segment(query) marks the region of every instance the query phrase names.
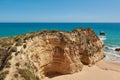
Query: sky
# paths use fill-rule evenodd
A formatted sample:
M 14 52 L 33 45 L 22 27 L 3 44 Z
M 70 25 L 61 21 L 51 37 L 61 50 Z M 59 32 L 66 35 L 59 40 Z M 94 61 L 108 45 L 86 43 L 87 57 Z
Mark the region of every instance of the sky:
M 120 22 L 120 0 L 0 0 L 0 22 Z

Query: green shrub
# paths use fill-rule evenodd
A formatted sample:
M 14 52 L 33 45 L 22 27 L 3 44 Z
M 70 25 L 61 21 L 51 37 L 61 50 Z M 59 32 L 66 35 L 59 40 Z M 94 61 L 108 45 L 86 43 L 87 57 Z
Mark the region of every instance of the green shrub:
M 14 77 L 17 78 L 18 78 L 18 74 L 14 74 Z
M 14 41 L 19 42 L 21 41 L 21 38 L 20 37 L 16 37 L 14 40 Z
M 17 50 L 16 46 L 12 48 L 11 51 L 12 52 L 17 52 Z
M 30 71 L 26 69 L 18 69 L 18 73 L 26 80 L 39 80 L 38 77 L 37 77 Z
M 20 63 L 16 63 L 15 65 L 19 67 Z
M 23 44 L 21 42 L 17 42 L 16 45 L 17 46 L 21 46 Z
M 49 32 L 54 33 L 59 32 L 56 30 L 52 30 Z
M 17 57 L 18 53 L 21 53 L 19 51 L 15 53 L 15 57 L 16 55 Z
M 26 44 L 24 44 L 23 46 L 24 50 L 26 48 Z
M 6 67 L 6 68 L 10 68 L 10 64 L 11 66 L 10 62 L 7 62 Z
M 6 76 L 9 72 L 10 71 L 5 71 L 1 73 L 0 74 L 0 80 L 4 80 Z
M 48 33 L 50 31 L 46 30 L 42 30 L 38 33 L 41 34 Z
M 7 47 L 12 45 L 14 43 L 10 43 L 4 42 L 0 44 L 4 47 L 7 46 Z
M 31 31 L 30 30 L 29 34 L 35 34 L 37 32 Z

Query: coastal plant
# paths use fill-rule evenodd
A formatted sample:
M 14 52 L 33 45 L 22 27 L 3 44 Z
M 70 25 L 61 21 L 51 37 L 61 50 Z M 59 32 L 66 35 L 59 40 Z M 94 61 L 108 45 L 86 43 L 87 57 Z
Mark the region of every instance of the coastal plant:
M 21 42 L 17 42 L 16 45 L 17 46 L 21 46 L 23 44 Z
M 17 47 L 15 45 L 11 50 L 11 52 L 17 52 Z
M 27 69 L 18 69 L 18 73 L 26 80 L 39 80 L 39 78 L 35 76 L 32 72 Z
M 10 46 L 14 44 L 14 38 L 16 37 L 9 37 L 5 38 L 1 38 L 0 41 L 0 46 L 5 47 L 6 47 Z
M 31 31 L 30 30 L 29 34 L 35 34 L 37 32 Z
M 17 63 L 14 65 L 19 67 L 20 63 Z
M 18 78 L 18 74 L 14 74 L 14 77 L 17 78 Z
M 44 34 L 50 32 L 47 30 L 42 30 L 38 33 L 40 34 Z
M 59 32 L 56 30 L 52 30 L 49 32 L 54 33 Z
M 26 48 L 26 44 L 24 44 L 23 46 L 24 50 Z
M 0 44 L 2 45 L 2 47 L 13 45 L 10 43 L 6 43 L 8 42 Z
M 16 55 L 17 57 L 18 53 L 21 53 L 19 51 L 15 53 L 15 57 Z
M 9 72 L 10 71 L 5 71 L 1 73 L 0 74 L 0 80 L 4 80 L 6 76 Z
M 10 68 L 11 63 L 9 62 L 8 61 L 5 67 L 7 68 Z

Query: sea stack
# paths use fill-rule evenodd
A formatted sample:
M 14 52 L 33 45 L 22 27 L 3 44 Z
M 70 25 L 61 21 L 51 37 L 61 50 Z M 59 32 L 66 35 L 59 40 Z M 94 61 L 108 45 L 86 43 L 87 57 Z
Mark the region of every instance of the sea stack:
M 101 31 L 99 35 L 101 36 L 105 36 L 105 32 L 103 31 Z
M 6 44 L 1 44 L 0 55 L 2 56 L 0 60 L 1 60 L 0 67 L 1 69 L 0 74 L 5 73 L 5 71 L 9 71 L 8 72 L 3 78 L 3 80 L 12 80 L 22 80 L 20 79 L 29 80 L 39 80 L 43 78 L 52 74 L 60 74 L 64 75 L 65 74 L 69 74 L 81 71 L 85 64 L 86 65 L 93 65 L 105 57 L 105 55 L 103 51 L 103 43 L 96 35 L 92 29 L 88 28 L 82 28 L 80 29 L 76 29 L 71 32 L 59 31 L 54 31 L 56 30 L 51 31 L 47 31 L 33 32 L 26 35 L 17 36 L 3 39 L 0 39 L 0 43 L 2 43 L 6 41 Z M 9 53 L 9 55 L 8 55 L 4 53 Z M 4 47 L 6 48 L 8 49 L 4 49 Z M 12 71 L 10 70 L 15 69 Z

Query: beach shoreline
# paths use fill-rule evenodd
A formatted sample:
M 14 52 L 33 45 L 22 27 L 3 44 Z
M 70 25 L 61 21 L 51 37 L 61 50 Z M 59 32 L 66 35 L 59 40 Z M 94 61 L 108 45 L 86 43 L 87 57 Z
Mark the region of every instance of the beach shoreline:
M 64 75 L 57 76 L 50 78 L 47 77 L 42 80 L 119 80 L 120 78 L 120 64 L 118 63 L 117 63 L 106 61 L 104 59 L 100 61 L 97 63 L 97 64 L 90 67 L 86 66 L 84 66 L 82 71 L 77 73 L 72 74 Z

